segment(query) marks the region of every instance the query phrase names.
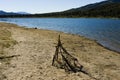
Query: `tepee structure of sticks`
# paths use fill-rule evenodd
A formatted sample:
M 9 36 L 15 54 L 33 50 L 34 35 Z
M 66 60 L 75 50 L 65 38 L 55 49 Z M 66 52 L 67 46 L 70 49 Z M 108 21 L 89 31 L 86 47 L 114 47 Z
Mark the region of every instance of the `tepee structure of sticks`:
M 83 70 L 83 66 L 78 62 L 77 58 L 73 57 L 72 55 L 68 53 L 66 49 L 63 47 L 60 39 L 60 35 L 59 34 L 58 40 L 58 44 L 57 44 L 55 53 L 53 57 L 52 66 L 54 66 L 58 68 L 65 69 L 66 72 L 72 72 L 76 73 L 77 72 L 81 72 L 87 75 L 93 79 L 96 80 L 100 80 L 94 77 L 89 73 L 87 73 L 87 72 Z
M 56 50 L 53 58 L 52 65 L 53 66 L 57 67 L 58 68 L 65 69 L 66 72 L 71 72 L 69 71 L 73 72 L 77 72 L 82 71 L 83 66 L 80 64 L 79 63 L 77 59 L 78 58 L 73 57 L 72 55 L 68 53 L 66 49 L 63 47 L 60 39 L 60 34 L 58 38 L 58 43 L 56 47 Z

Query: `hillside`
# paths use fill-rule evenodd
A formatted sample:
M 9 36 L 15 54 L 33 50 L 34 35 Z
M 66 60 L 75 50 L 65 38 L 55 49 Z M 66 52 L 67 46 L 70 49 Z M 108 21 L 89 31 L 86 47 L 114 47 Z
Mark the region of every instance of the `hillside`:
M 53 13 L 39 14 L 35 14 L 31 16 L 34 17 L 109 17 L 120 18 L 120 1 L 118 0 L 106 0 L 108 1 L 104 1 L 97 3 L 91 4 L 77 8 L 72 9 L 60 12 Z
M 115 4 L 120 2 L 119 0 L 106 0 L 108 1 L 103 1 L 98 3 L 90 4 L 88 4 L 88 5 L 77 8 L 74 8 L 63 12 L 68 12 L 81 11 L 86 11 L 97 8 L 110 4 L 115 3 Z
M 63 13 L 67 14 L 71 14 L 68 16 L 72 16 L 75 17 L 73 16 L 80 17 L 84 16 L 89 17 L 120 17 L 120 1 L 118 0 L 106 0 L 108 1 L 104 1 L 99 3 L 91 4 L 78 8 L 68 10 L 63 12 Z
M 39 14 L 29 14 L 15 15 L 0 15 L 0 17 L 14 17 L 12 18 L 17 17 L 105 17 L 110 18 L 108 17 L 113 18 L 120 18 L 120 0 L 105 0 L 107 1 L 103 1 L 98 3 L 91 4 L 77 8 L 75 8 L 68 10 L 60 12 L 49 13 Z

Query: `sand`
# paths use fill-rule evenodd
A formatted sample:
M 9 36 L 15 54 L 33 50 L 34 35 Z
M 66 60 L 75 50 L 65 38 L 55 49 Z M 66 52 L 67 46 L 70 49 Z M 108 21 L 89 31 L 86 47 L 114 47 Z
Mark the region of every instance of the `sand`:
M 0 29 L 4 29 L 10 31 L 12 36 L 10 37 L 13 39 L 18 43 L 13 46 L 8 47 L 10 48 L 5 48 L 4 51 L 6 52 L 5 55 L 19 55 L 21 56 L 11 58 L 7 64 L 6 63 L 5 61 L 1 60 L 0 61 L 0 71 L 1 77 L 0 75 L 0 80 L 94 80 L 94 79 L 85 74 L 84 74 L 80 72 L 75 73 L 71 73 L 69 74 L 64 71 L 64 69 L 57 69 L 56 67 L 52 66 L 52 59 L 55 52 L 55 47 L 57 44 L 58 35 L 60 34 L 61 36 L 61 40 L 63 44 L 63 45 L 69 53 L 78 59 L 79 63 L 83 65 L 85 70 L 92 76 L 99 80 L 119 80 L 120 78 L 119 73 L 120 75 L 120 54 L 118 53 L 107 49 L 102 46 L 100 46 L 97 42 L 78 35 L 68 34 L 61 32 L 47 30 L 27 28 L 15 25 L 15 24 L 4 23 L 0 23 Z

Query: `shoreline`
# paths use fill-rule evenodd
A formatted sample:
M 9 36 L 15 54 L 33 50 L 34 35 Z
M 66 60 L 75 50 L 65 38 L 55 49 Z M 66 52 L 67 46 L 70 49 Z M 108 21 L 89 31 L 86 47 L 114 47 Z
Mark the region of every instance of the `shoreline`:
M 1 74 L 0 79 L 4 80 L 3 77 L 6 79 L 11 80 L 37 80 L 83 80 L 95 80 L 93 79 L 92 79 L 88 76 L 80 72 L 76 73 L 72 73 L 70 74 L 66 73 L 63 69 L 56 69 L 58 68 L 52 66 L 52 59 L 55 52 L 55 47 L 57 44 L 58 36 L 60 33 L 61 37 L 61 41 L 63 44 L 63 45 L 70 54 L 77 58 L 80 63 L 81 64 L 82 64 L 85 70 L 91 75 L 97 79 L 102 79 L 106 80 L 113 79 L 120 79 L 119 75 L 120 69 L 120 65 L 119 60 L 120 62 L 120 57 L 119 53 L 112 51 L 100 45 L 94 40 L 89 39 L 84 37 L 85 36 L 80 36 L 78 35 L 61 32 L 51 30 L 37 29 L 31 28 L 27 28 L 23 26 L 19 26 L 15 24 L 7 23 L 0 23 L 0 30 L 6 30 L 10 32 L 11 32 L 11 38 L 17 42 L 15 45 L 8 48 L 5 48 L 4 50 L 7 54 L 4 55 L 19 55 L 21 56 L 10 59 L 10 63 L 9 64 L 5 64 L 4 62 L 0 60 L 0 72 L 2 68 L 2 72 L 0 74 Z M 4 69 L 5 66 L 8 69 Z M 15 76 L 18 75 L 20 76 Z
M 59 31 L 55 30 L 43 29 L 37 28 L 39 30 L 44 30 L 53 31 L 61 33 L 64 33 L 69 35 L 73 35 L 86 38 L 89 40 L 95 41 L 97 44 L 111 51 L 118 52 L 116 53 L 120 54 L 120 52 L 116 50 L 112 49 L 110 49 L 110 48 L 103 45 L 101 45 L 103 44 L 98 41 L 94 39 L 89 38 L 84 36 L 82 36 L 78 34 L 74 34 L 72 33 Z M 30 28 L 27 26 L 22 26 L 14 23 L 4 22 L 0 22 L 1 23 L 5 23 L 12 24 L 25 28 L 31 29 L 35 29 L 36 27 L 32 27 Z M 100 18 L 99 18 L 97 19 L 102 19 Z M 105 19 L 106 19 L 106 18 L 105 17 Z
M 82 17 L 0 17 L 1 18 L 90 18 L 103 19 L 120 19 L 119 17 L 89 17 L 85 16 L 87 17 L 84 16 Z
M 100 43 L 96 41 L 97 44 L 111 51 L 113 51 L 119 54 L 120 54 L 120 52 L 116 50 L 111 49 L 107 47 L 106 47 Z

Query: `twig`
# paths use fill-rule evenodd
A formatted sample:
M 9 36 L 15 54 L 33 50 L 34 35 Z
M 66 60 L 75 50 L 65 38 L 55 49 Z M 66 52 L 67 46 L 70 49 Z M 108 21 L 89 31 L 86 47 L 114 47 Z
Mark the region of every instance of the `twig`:
M 21 55 L 13 55 L 11 56 L 2 56 L 1 55 L 0 60 L 10 58 L 17 57 Z

